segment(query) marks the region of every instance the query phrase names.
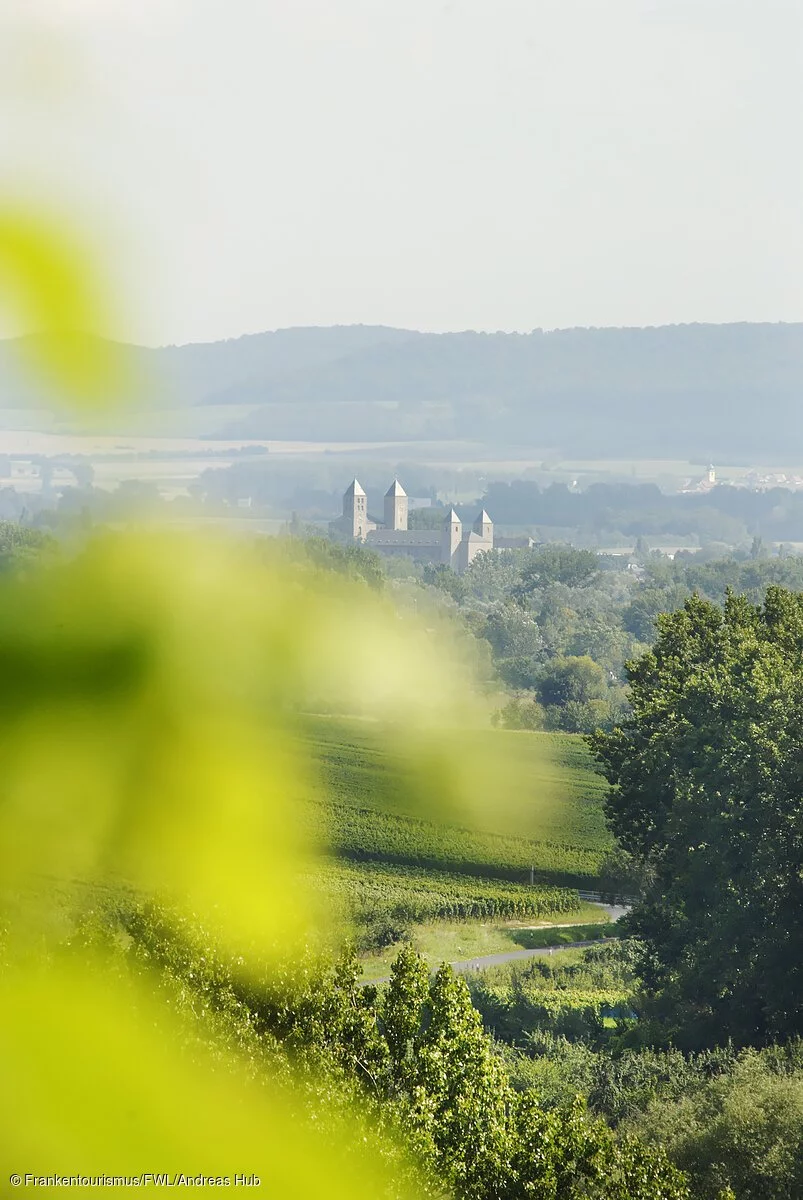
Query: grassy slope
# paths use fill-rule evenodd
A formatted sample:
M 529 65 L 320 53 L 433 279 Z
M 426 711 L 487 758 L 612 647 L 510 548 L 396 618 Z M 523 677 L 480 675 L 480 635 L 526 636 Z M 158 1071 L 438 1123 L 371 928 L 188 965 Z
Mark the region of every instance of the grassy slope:
M 389 752 L 381 748 L 369 726 L 359 727 L 321 717 L 311 729 L 307 747 L 323 778 L 315 817 L 340 858 L 375 861 L 528 883 L 531 865 L 538 883 L 561 887 L 593 887 L 600 861 L 611 843 L 602 815 L 603 781 L 594 771 L 590 755 L 581 739 L 570 735 L 493 731 L 481 735 L 496 739 L 496 746 L 516 759 L 528 793 L 519 799 L 526 816 L 526 832 L 502 834 L 426 819 Z M 558 798 L 550 803 L 542 802 L 546 793 Z
M 310 724 L 306 748 L 318 776 L 318 790 L 309 817 L 340 860 L 318 874 L 317 883 L 333 912 L 350 913 L 363 954 L 366 979 L 385 975 L 406 931 L 428 962 L 452 961 L 545 943 L 535 925 L 570 925 L 606 919 L 601 911 L 578 900 L 575 888 L 594 887 L 601 859 L 611 844 L 602 813 L 604 786 L 580 737 L 490 730 L 471 737 L 493 739 L 493 750 L 513 767 L 522 831 L 504 833 L 447 822 L 442 813 L 428 818 L 428 801 L 373 725 L 319 717 Z M 489 797 L 487 825 L 496 823 L 495 797 Z M 535 867 L 535 887 L 530 886 L 530 867 Z M 552 942 L 561 936 L 553 929 Z
M 616 926 L 600 918 L 600 910 L 591 905 L 582 903 L 572 914 L 572 924 L 568 926 L 566 914 L 557 914 L 539 927 L 529 927 L 519 923 L 432 922 L 416 925 L 411 940 L 424 959 L 434 966 L 442 962 L 457 962 L 505 952 L 552 946 L 615 935 Z M 398 945 L 364 957 L 364 978 L 369 979 L 381 978 L 388 975 L 392 963 L 398 952 Z

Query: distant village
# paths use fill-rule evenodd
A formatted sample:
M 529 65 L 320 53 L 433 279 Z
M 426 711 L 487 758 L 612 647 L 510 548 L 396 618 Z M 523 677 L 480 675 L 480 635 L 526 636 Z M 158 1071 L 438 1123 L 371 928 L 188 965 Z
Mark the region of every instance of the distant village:
M 680 494 L 698 494 L 710 491 L 717 486 L 739 487 L 751 491 L 764 491 L 776 488 L 783 488 L 794 491 L 803 490 L 803 475 L 786 473 L 781 471 L 763 473 L 757 470 L 750 470 L 737 480 L 725 479 L 718 479 L 716 468 L 710 463 L 705 473 L 700 479 L 687 479 L 680 489 Z

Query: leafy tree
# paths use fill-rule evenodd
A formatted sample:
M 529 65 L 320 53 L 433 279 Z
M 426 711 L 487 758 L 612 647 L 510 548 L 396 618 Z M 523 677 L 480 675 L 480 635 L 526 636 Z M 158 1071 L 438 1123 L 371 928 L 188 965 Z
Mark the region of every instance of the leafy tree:
M 424 567 L 423 576 L 423 582 L 443 592 L 459 604 L 466 598 L 467 588 L 463 579 L 448 567 L 442 564 L 428 564 Z
M 768 557 L 768 551 L 764 544 L 763 539 L 758 535 L 754 535 L 749 552 L 749 557 L 754 560 L 763 559 Z
M 428 507 L 412 508 L 408 516 L 408 528 L 412 530 L 441 530 L 447 510 L 443 505 L 433 505 Z
M 534 590 L 556 582 L 572 587 L 587 587 L 596 579 L 599 567 L 597 556 L 592 550 L 577 549 L 567 545 L 547 545 L 532 552 L 530 558 L 522 567 L 520 581 L 513 593 L 518 602 L 524 602 Z
M 361 579 L 375 590 L 381 590 L 384 585 L 384 575 L 380 558 L 375 552 L 357 543 L 341 544 L 319 536 L 305 538 L 290 545 L 290 552 L 298 555 L 320 569 L 333 570 L 350 577 Z
M 249 1059 L 256 1073 L 287 1074 L 289 1059 L 308 1081 L 307 1102 L 321 1119 L 332 1102 L 348 1103 L 351 1114 L 361 1110 L 374 1124 L 396 1131 L 430 1172 L 434 1185 L 423 1194 L 442 1197 L 445 1187 L 462 1200 L 517 1200 L 524 1195 L 545 1200 L 689 1200 L 685 1180 L 660 1151 L 630 1137 L 618 1140 L 606 1124 L 587 1115 L 583 1101 L 571 1095 L 568 1105 L 548 1112 L 534 1094 L 518 1096 L 472 1002 L 466 983 L 444 965 L 431 980 L 428 967 L 409 945 L 401 949 L 385 991 L 359 986 L 359 964 L 349 955 L 334 966 L 312 955 L 267 976 L 243 968 L 242 960 L 228 961 L 200 927 L 154 907 L 127 903 L 114 907 L 111 924 L 93 917 L 90 933 L 166 994 L 172 1007 L 184 1017 L 192 1037 L 219 1049 L 228 1043 Z
M 612 706 L 606 699 L 596 698 L 583 702 L 570 700 L 562 707 L 554 711 L 557 719 L 552 727 L 573 733 L 590 734 L 601 728 L 608 728 L 612 723 Z
M 636 541 L 633 552 L 633 558 L 636 563 L 643 565 L 649 560 L 650 554 L 650 548 L 646 538 L 640 535 Z
M 637 591 L 622 613 L 622 623 L 625 630 L 644 643 L 649 643 L 655 638 L 655 622 L 659 613 L 673 610 L 681 605 L 688 596 L 688 589 L 681 583 L 668 582 L 664 587 L 650 585 L 644 586 Z
M 505 600 L 519 579 L 522 551 L 507 549 L 497 551 L 493 554 L 482 553 L 476 556 L 465 572 L 463 577 L 470 595 L 476 600 L 497 603 Z
M 544 728 L 545 720 L 545 713 L 543 707 L 533 700 L 522 697 L 513 697 L 500 711 L 497 717 L 497 723 L 501 723 L 505 728 L 516 729 L 540 730 Z
M 642 1112 L 626 1123 L 651 1143 L 666 1146 L 673 1160 L 691 1176 L 699 1200 L 714 1200 L 734 1193 L 740 1200 L 797 1200 L 803 1193 L 803 1075 L 779 1069 L 751 1049 L 740 1055 L 730 1070 L 703 1079 L 680 1066 L 680 1077 L 685 1085 L 673 1095 L 655 1097 Z
M 723 609 L 694 595 L 676 613 L 659 617 L 657 644 L 629 667 L 632 714 L 617 730 L 590 739 L 611 786 L 607 804 L 608 819 L 622 846 L 644 865 L 651 882 L 627 923 L 645 947 L 640 969 L 657 1035 L 692 1047 L 732 1039 L 738 1044 L 760 1043 L 803 1031 L 803 928 L 799 919 L 803 897 L 803 823 L 800 816 L 803 744 L 803 596 L 772 586 L 762 606 L 729 594 Z
M 422 962 L 409 947 L 399 955 L 381 1009 L 386 1040 L 391 1050 L 396 1092 L 406 1095 L 410 1106 L 407 1121 L 414 1127 L 420 1146 L 427 1146 L 438 1175 L 466 1200 L 516 1200 L 525 1195 L 547 1200 L 688 1200 L 689 1194 L 682 1174 L 670 1165 L 660 1150 L 650 1149 L 633 1138 L 616 1140 L 605 1123 L 587 1118 L 584 1102 L 578 1097 L 566 1110 L 545 1111 L 534 1094 L 517 1097 L 471 1002 L 467 984 L 444 965 L 430 984 Z
M 542 672 L 538 687 L 539 697 L 543 705 L 553 705 L 564 706 L 571 702 L 585 704 L 591 701 L 603 699 L 607 688 L 607 683 L 603 669 L 588 656 L 558 656 L 550 661 Z
M 494 608 L 486 617 L 482 633 L 500 659 L 517 657 L 530 658 L 535 656 L 540 657 L 544 648 L 543 636 L 533 615 L 522 610 L 516 606 L 508 604 Z

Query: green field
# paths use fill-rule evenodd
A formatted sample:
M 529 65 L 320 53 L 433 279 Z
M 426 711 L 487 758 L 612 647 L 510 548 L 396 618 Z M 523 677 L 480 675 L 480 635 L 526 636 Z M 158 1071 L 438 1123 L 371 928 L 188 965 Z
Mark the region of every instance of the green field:
M 610 922 L 600 921 L 600 912 L 593 905 L 582 905 L 572 916 L 573 922 L 587 915 L 592 923 L 565 925 L 566 914 L 556 914 L 549 919 L 549 924 L 529 926 L 522 923 L 464 922 L 435 921 L 417 925 L 411 936 L 412 943 L 424 959 L 434 968 L 442 962 L 455 963 L 501 953 L 529 949 L 566 946 L 577 942 L 618 937 L 618 927 Z M 399 946 L 390 946 L 380 951 L 365 955 L 363 959 L 364 979 L 369 980 L 387 978 Z
M 460 920 L 546 918 L 552 915 L 573 913 L 577 907 L 577 895 L 573 889 L 528 885 L 500 880 L 366 861 L 359 864 L 330 863 L 317 878 L 319 888 L 324 889 L 333 905 L 347 903 L 358 912 L 370 913 L 382 910 L 394 915 L 400 921 L 419 923 L 433 919 Z
M 486 812 L 475 813 L 474 825 L 448 820 L 436 798 L 413 772 L 393 739 L 373 723 L 319 717 L 310 722 L 302 748 L 314 772 L 314 799 L 306 810 L 312 833 L 325 844 L 328 856 L 312 880 L 330 912 L 349 924 L 368 973 L 381 972 L 395 955 L 398 941 L 408 936 L 428 960 L 452 959 L 539 944 L 534 925 L 575 925 L 600 919 L 600 910 L 580 901 L 576 890 L 597 885 L 600 863 L 612 843 L 602 816 L 603 783 L 581 738 L 568 735 L 488 730 L 472 732 L 473 741 L 511 769 L 499 772 Z M 520 833 L 509 827 L 510 807 L 499 789 L 514 780 Z M 493 825 L 503 812 L 509 824 L 505 832 L 494 832 Z
M 594 888 L 601 861 L 611 844 L 601 809 L 606 784 L 594 770 L 590 754 L 579 736 L 493 730 L 472 736 L 493 739 L 493 750 L 514 762 L 523 793 L 516 799 L 521 813 L 521 831 L 493 832 L 493 803 L 482 828 L 449 822 L 440 817 L 428 819 L 400 764 L 383 745 L 376 730 L 320 718 L 310 732 L 306 748 L 319 773 L 319 792 L 312 819 L 338 858 L 529 883 L 531 871 L 537 884 L 561 888 Z

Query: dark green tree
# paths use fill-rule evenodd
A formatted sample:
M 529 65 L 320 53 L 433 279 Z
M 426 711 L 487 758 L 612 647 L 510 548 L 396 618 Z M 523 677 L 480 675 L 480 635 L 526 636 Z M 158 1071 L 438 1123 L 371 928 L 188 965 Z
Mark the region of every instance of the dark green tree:
M 649 544 L 644 536 L 639 536 L 636 541 L 633 551 L 632 556 L 636 563 L 643 565 L 648 561 L 650 554 L 650 549 Z
M 539 698 L 544 705 L 564 706 L 571 702 L 583 704 L 593 700 L 604 698 L 607 688 L 605 674 L 602 668 L 587 655 L 581 656 L 559 656 L 550 661 L 542 672 L 538 687 Z
M 599 570 L 599 559 L 593 551 L 557 544 L 544 546 L 532 552 L 522 565 L 519 582 L 510 593 L 520 603 L 526 603 L 534 591 L 556 583 L 563 584 L 569 587 L 588 587 L 595 581 Z
M 290 552 L 319 569 L 336 571 L 352 578 L 360 578 L 375 590 L 381 590 L 384 585 L 384 576 L 381 560 L 375 552 L 358 543 L 350 544 L 341 544 L 320 536 L 313 536 L 297 540 L 297 546 L 290 547 Z
M 442 564 L 428 564 L 424 567 L 423 578 L 424 583 L 441 591 L 448 595 L 459 605 L 465 598 L 467 593 L 466 585 L 462 578 L 447 566 Z
M 144 973 L 186 1023 L 189 1045 L 236 1048 L 256 1072 L 305 1080 L 310 1111 L 324 1116 L 320 1103 L 354 1105 L 372 1123 L 391 1130 L 422 1165 L 433 1183 L 421 1195 L 481 1200 L 690 1200 L 686 1182 L 661 1151 L 629 1138 L 617 1138 L 604 1122 L 590 1118 L 579 1098 L 565 1108 L 545 1109 L 534 1095 L 518 1096 L 470 998 L 466 983 L 444 965 L 432 979 L 428 967 L 409 945 L 397 955 L 386 990 L 360 986 L 358 960 L 348 955 L 335 965 L 311 955 L 269 972 L 243 970 L 243 961 L 222 958 L 213 939 L 187 918 L 147 905 L 114 901 L 85 917 L 75 938 L 124 961 L 135 974 Z M 410 1169 L 399 1155 L 399 1170 Z
M 638 589 L 622 614 L 622 623 L 625 630 L 642 642 L 649 643 L 653 641 L 656 631 L 655 622 L 659 613 L 674 610 L 684 602 L 690 591 L 681 583 L 669 582 L 663 585 L 648 584 Z
M 738 1044 L 760 1043 L 803 1032 L 803 762 L 803 596 L 771 586 L 762 605 L 751 605 L 746 598 L 728 594 L 723 609 L 694 595 L 676 613 L 659 617 L 656 645 L 628 668 L 632 716 L 613 732 L 590 739 L 611 786 L 607 804 L 608 820 L 622 846 L 645 866 L 646 892 L 627 922 L 645 948 L 640 968 L 650 1008 L 660 1020 L 660 1033 L 682 1045 L 707 1045 L 731 1039 Z

